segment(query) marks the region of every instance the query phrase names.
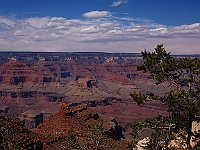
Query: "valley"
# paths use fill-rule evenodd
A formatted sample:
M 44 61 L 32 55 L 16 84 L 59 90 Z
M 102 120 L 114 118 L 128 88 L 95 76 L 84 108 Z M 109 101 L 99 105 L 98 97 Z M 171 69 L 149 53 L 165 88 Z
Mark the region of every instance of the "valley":
M 6 56 L 3 52 L 1 56 L 0 77 L 0 115 L 12 118 L 19 118 L 28 129 L 34 130 L 47 119 L 59 112 L 63 104 L 70 105 L 78 105 L 87 104 L 87 107 L 92 108 L 101 116 L 107 118 L 111 117 L 115 119 L 124 135 L 128 137 L 128 133 L 131 131 L 128 125 L 129 122 L 145 120 L 145 119 L 155 117 L 159 114 L 165 116 L 169 115 L 168 114 L 167 108 L 160 102 L 150 100 L 146 103 L 140 106 L 135 103 L 130 96 L 131 93 L 136 92 L 140 92 L 144 93 L 149 92 L 153 92 L 160 95 L 164 95 L 169 89 L 169 85 L 165 83 L 156 86 L 153 80 L 147 78 L 149 74 L 137 71 L 137 65 L 142 64 L 142 58 L 137 54 L 113 54 L 97 53 L 69 54 L 69 56 L 59 55 L 52 53 L 7 53 Z

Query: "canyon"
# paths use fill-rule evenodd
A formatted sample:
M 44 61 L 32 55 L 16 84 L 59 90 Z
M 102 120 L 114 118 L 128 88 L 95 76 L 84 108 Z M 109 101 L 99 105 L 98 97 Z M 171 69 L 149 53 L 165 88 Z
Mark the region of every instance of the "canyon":
M 27 128 L 34 130 L 40 127 L 40 128 L 48 129 L 53 121 L 45 122 L 49 117 L 54 116 L 54 120 L 58 122 L 60 121 L 54 115 L 62 113 L 60 112 L 63 108 L 63 105 L 68 105 L 73 106 L 86 104 L 89 110 L 92 108 L 98 114 L 104 118 L 114 118 L 124 135 L 128 139 L 130 130 L 128 123 L 130 122 L 144 120 L 148 118 L 156 117 L 158 114 L 166 116 L 168 113 L 167 108 L 160 102 L 150 100 L 146 103 L 139 106 L 134 102 L 130 96 L 131 93 L 136 92 L 143 92 L 141 93 L 152 92 L 161 95 L 165 94 L 169 90 L 167 82 L 157 86 L 154 81 L 148 78 L 149 73 L 137 71 L 137 66 L 143 63 L 141 55 L 132 53 L 128 54 L 118 53 L 120 54 L 104 53 L 44 53 L 12 52 L 1 52 L 0 59 L 0 115 L 12 118 L 19 118 Z M 41 123 L 44 125 L 41 127 Z

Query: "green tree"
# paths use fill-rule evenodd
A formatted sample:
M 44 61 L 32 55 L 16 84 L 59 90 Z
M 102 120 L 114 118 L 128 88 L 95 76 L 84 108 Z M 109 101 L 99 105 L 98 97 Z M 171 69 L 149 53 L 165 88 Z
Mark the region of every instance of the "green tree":
M 143 131 L 144 131 L 147 129 L 151 129 L 152 131 L 152 133 L 150 141 L 147 145 L 146 149 L 149 150 L 157 150 L 168 149 L 168 145 L 171 140 L 174 139 L 174 135 L 172 134 L 174 130 L 174 124 L 171 124 L 169 121 L 170 118 L 168 117 L 162 117 L 161 115 L 157 115 L 159 116 L 155 118 L 151 118 L 144 121 L 130 123 L 129 127 L 130 126 L 133 129 L 131 133 L 129 134 L 133 136 L 133 138 L 137 138 L 141 136 Z
M 72 129 L 69 130 L 67 135 L 66 136 L 66 140 L 68 144 L 68 149 L 72 149 L 70 150 L 77 149 L 83 150 L 98 149 L 104 149 L 105 145 L 106 147 L 107 141 L 106 143 L 107 134 L 103 132 L 103 122 L 104 121 L 100 120 L 98 121 L 92 125 L 90 131 L 85 135 L 82 137 L 75 133 L 76 132 Z
M 68 145 L 68 149 L 72 150 L 80 148 L 79 147 L 77 139 L 77 136 L 74 130 L 70 128 L 68 131 L 67 135 L 66 136 L 66 140 Z
M 156 47 L 154 52 L 142 51 L 143 61 L 144 59 L 144 65 L 138 66 L 138 70 L 146 72 L 150 72 L 152 74 L 148 77 L 157 81 L 156 84 L 160 84 L 161 83 L 166 82 L 170 83 L 171 90 L 162 97 L 155 96 L 159 99 L 164 103 L 165 103 L 168 108 L 172 113 L 171 118 L 171 122 L 175 124 L 177 133 L 180 133 L 184 131 L 188 134 L 185 136 L 188 149 L 191 149 L 191 145 L 190 142 L 193 134 L 192 131 L 192 122 L 199 120 L 200 108 L 200 58 L 175 58 L 170 55 L 165 49 L 162 44 Z M 134 101 L 135 101 L 139 104 L 142 104 L 145 96 L 139 93 L 134 93 L 132 96 Z M 149 97 L 151 95 L 145 94 Z

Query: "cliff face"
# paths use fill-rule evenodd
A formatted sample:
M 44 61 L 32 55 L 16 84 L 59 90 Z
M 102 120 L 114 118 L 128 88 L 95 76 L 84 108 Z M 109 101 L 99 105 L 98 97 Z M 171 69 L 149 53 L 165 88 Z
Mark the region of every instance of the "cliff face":
M 108 132 L 108 133 L 112 139 L 113 138 L 120 139 L 122 136 L 121 131 L 115 129 L 119 128 L 118 124 L 117 123 L 113 118 L 109 119 L 98 115 L 94 108 L 88 107 L 87 108 L 87 104 L 80 104 L 73 106 L 74 105 L 71 106 L 66 104 L 62 104 L 60 111 L 51 117 L 46 119 L 43 123 L 39 125 L 37 129 L 37 133 L 43 135 L 42 137 L 49 137 L 44 139 L 45 140 L 49 140 L 49 138 L 57 136 L 57 137 L 66 135 L 69 129 L 73 129 L 74 131 L 78 133 L 78 135 L 85 136 L 90 132 L 91 132 L 93 126 L 97 123 L 101 121 L 102 121 L 102 124 L 103 132 Z M 115 133 L 117 135 L 113 135 Z
M 20 83 L 22 84 L 28 82 L 40 83 L 45 82 L 54 82 L 55 80 L 54 76 L 50 73 L 47 73 L 48 71 L 45 72 L 43 68 L 43 70 L 35 70 L 30 67 L 26 64 L 18 61 L 16 59 L 12 59 L 7 63 L 3 64 L 0 68 L 0 83 L 10 85 L 17 85 Z M 40 67 L 41 69 L 41 66 L 37 66 Z M 47 68 L 46 70 L 48 70 Z
M 122 132 L 120 126 L 118 126 L 117 122 L 112 118 L 107 118 L 99 116 L 94 109 L 89 107 L 88 108 L 86 104 L 78 105 L 72 105 L 62 104 L 60 111 L 51 117 L 46 119 L 43 123 L 38 126 L 36 132 L 37 133 L 39 137 L 41 137 L 43 143 L 45 143 L 44 148 L 47 149 L 59 149 L 61 145 L 64 147 L 69 148 L 68 142 L 69 134 L 73 134 L 75 136 L 74 139 L 76 139 L 76 146 L 79 146 L 88 140 L 89 143 L 88 143 L 91 147 L 95 147 L 94 139 L 91 137 L 93 136 L 97 137 L 97 136 L 101 137 L 99 142 L 103 142 L 100 140 L 105 140 L 108 142 L 104 147 L 103 149 L 111 148 L 112 147 L 109 143 L 110 141 L 111 142 L 116 146 L 118 142 L 114 140 L 119 140 L 123 137 Z M 107 136 L 103 136 L 106 132 Z
M 49 82 L 59 82 L 60 79 L 65 79 L 72 76 L 74 81 L 78 80 L 84 84 L 85 85 L 90 84 L 89 82 L 96 82 L 96 80 L 103 80 L 115 82 L 118 82 L 125 85 L 128 84 L 133 84 L 132 81 L 134 79 L 138 76 L 141 76 L 141 73 L 137 71 L 136 67 L 137 63 L 126 61 L 119 62 L 114 60 L 110 61 L 105 60 L 105 62 L 100 63 L 99 60 L 87 61 L 76 61 L 71 60 L 59 61 L 46 61 L 44 59 L 34 62 L 33 61 L 24 63 L 20 62 L 13 58 L 8 62 L 3 64 L 0 68 L 0 83 L 5 84 L 11 85 L 15 85 L 22 84 L 28 82 L 40 83 Z M 83 81 L 87 79 L 88 81 Z M 84 83 L 83 82 L 88 82 Z

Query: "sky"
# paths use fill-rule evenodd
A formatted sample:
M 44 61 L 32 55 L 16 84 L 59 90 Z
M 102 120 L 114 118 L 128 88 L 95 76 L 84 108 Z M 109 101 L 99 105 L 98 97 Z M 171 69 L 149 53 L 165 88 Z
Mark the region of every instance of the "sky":
M 173 54 L 200 54 L 200 0 L 0 0 L 0 51 L 21 51 L 44 52 L 94 52 L 139 53 L 144 50 L 151 51 L 159 44 L 163 44 L 167 51 Z

